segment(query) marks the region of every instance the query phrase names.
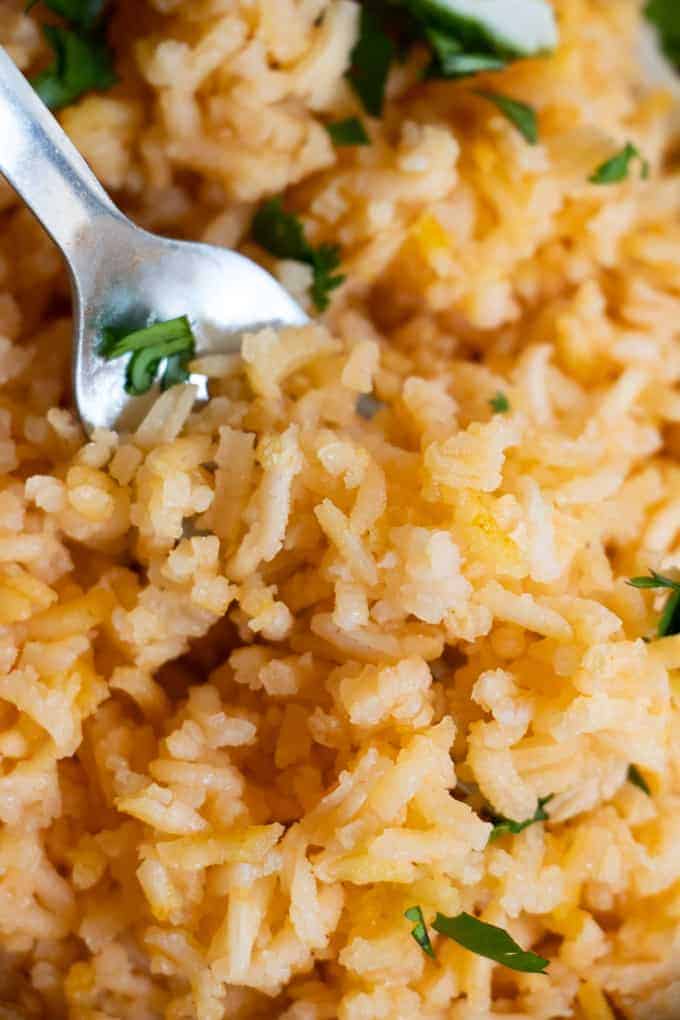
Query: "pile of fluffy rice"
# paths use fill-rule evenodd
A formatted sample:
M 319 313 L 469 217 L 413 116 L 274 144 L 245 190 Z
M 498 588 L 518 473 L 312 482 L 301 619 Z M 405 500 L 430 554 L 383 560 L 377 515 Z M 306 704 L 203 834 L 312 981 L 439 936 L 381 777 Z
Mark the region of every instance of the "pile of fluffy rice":
M 309 276 L 300 264 L 270 260 L 246 236 L 259 201 L 283 189 L 314 242 L 339 242 L 347 279 L 321 325 L 247 336 L 241 360 L 212 354 L 195 365 L 210 376 L 214 399 L 197 411 L 192 385 L 169 389 L 132 436 L 102 430 L 86 441 L 69 401 L 69 291 L 60 258 L 7 186 L 0 195 L 0 1017 L 85 1020 L 333 1020 L 485 1020 L 490 1017 L 673 1020 L 680 1017 L 680 636 L 653 640 L 660 599 L 625 584 L 631 575 L 680 567 L 680 274 L 680 177 L 673 170 L 668 97 L 643 90 L 633 51 L 641 6 L 631 0 L 558 0 L 562 46 L 552 58 L 520 62 L 488 82 L 539 107 L 542 143 L 533 147 L 465 82 L 419 84 L 408 61 L 393 72 L 384 118 L 370 122 L 370 146 L 335 150 L 322 123 L 358 112 L 343 75 L 358 29 L 353 0 L 119 0 L 112 25 L 121 84 L 64 110 L 62 123 L 125 210 L 150 229 L 236 246 L 259 258 L 304 300 Z M 473 912 L 551 960 L 547 975 L 514 973 L 440 938 L 432 961 L 412 939 L 404 911 L 416 903 L 425 914 Z M 26 71 L 45 59 L 39 25 L 20 0 L 0 0 L 0 41 Z M 587 182 L 592 169 L 629 139 L 650 160 L 651 174 L 605 188 Z M 523 820 L 550 794 L 549 821 L 491 843 L 484 808 Z M 652 796 L 626 780 L 630 763 L 644 774 Z M 489 400 L 505 393 L 511 410 L 495 414 Z

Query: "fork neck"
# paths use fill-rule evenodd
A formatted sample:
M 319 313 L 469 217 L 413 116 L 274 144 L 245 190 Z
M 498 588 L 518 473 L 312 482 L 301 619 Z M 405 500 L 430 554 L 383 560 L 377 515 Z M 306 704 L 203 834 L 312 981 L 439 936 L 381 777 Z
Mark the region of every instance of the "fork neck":
M 4 49 L 0 46 L 0 171 L 23 199 L 62 251 L 73 270 L 77 270 L 78 252 L 84 237 L 97 231 L 96 223 L 103 218 L 126 222 L 53 116 L 42 102 Z

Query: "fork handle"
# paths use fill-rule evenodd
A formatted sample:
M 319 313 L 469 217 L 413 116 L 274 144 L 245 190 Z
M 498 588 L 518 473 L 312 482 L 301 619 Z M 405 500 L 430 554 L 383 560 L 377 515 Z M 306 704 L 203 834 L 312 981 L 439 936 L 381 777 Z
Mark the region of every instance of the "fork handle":
M 70 265 L 74 268 L 82 238 L 92 231 L 97 220 L 103 217 L 124 220 L 88 165 L 70 141 L 57 121 L 16 66 L 4 48 L 0 46 L 0 172 L 23 199 L 62 251 Z

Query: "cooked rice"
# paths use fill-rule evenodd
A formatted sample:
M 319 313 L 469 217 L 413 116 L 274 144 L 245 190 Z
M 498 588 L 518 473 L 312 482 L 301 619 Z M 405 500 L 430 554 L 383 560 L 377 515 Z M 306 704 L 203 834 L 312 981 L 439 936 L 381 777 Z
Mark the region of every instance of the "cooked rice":
M 0 1014 L 5 1017 L 154 1020 L 282 1017 L 288 1020 L 483 1020 L 488 1017 L 612 1019 L 614 1006 L 633 1020 L 680 1018 L 680 638 L 649 642 L 663 600 L 625 585 L 631 575 L 680 567 L 680 354 L 680 181 L 673 169 L 668 96 L 643 91 L 633 52 L 641 4 L 635 0 L 557 0 L 562 46 L 553 58 L 519 62 L 490 82 L 540 107 L 542 144 L 532 147 L 466 83 L 418 83 L 410 62 L 394 71 L 385 118 L 371 123 L 371 146 L 335 151 L 322 123 L 355 111 L 344 73 L 358 27 L 354 0 L 118 0 L 112 31 L 123 82 L 64 111 L 63 124 L 120 204 L 147 228 L 235 246 L 259 258 L 300 295 L 310 280 L 298 265 L 272 260 L 246 239 L 257 202 L 286 188 L 313 241 L 340 242 L 347 276 L 321 326 L 247 336 L 242 358 L 205 356 L 194 366 L 211 377 L 213 401 L 197 411 L 191 385 L 168 390 L 133 435 L 82 434 L 70 403 L 67 282 L 59 257 L 7 186 L 0 191 L 0 757 Z M 426 914 L 473 911 L 551 959 L 548 976 L 513 973 L 440 938 L 434 962 L 413 941 L 403 911 L 416 903 Z M 0 0 L 0 41 L 26 71 L 45 57 L 38 25 L 21 0 Z M 587 183 L 589 172 L 630 138 L 650 161 L 651 177 L 606 188 Z M 479 805 L 524 820 L 551 793 L 549 822 L 492 844 Z M 630 763 L 642 769 L 653 796 L 625 781 Z M 505 392 L 511 412 L 494 415 L 489 401 Z

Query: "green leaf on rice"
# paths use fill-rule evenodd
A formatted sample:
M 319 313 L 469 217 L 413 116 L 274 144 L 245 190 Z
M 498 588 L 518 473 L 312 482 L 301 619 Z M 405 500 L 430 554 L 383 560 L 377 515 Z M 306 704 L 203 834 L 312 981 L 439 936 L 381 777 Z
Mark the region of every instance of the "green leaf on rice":
M 378 118 L 382 112 L 387 81 L 391 64 L 395 54 L 395 44 L 384 29 L 380 16 L 367 6 L 362 6 L 360 18 L 360 28 L 359 37 L 350 55 L 350 69 L 348 73 L 349 82 L 360 99 L 367 113 Z
M 454 78 L 467 76 L 486 71 L 502 70 L 506 65 L 505 59 L 493 53 L 473 52 L 467 52 L 456 38 L 437 28 L 428 27 L 425 32 L 426 39 L 430 43 L 435 57 L 426 71 L 426 78 Z
M 630 578 L 627 583 L 631 586 L 640 589 L 652 589 L 665 588 L 677 591 L 680 591 L 680 582 L 660 574 L 655 571 L 650 570 L 649 576 L 646 575 Z
M 510 411 L 511 407 L 510 403 L 506 394 L 501 391 L 499 391 L 488 401 L 494 413 L 507 413 Z
M 497 926 L 489 924 L 465 912 L 451 917 L 438 912 L 431 927 L 440 934 L 456 942 L 464 948 L 476 954 L 492 960 L 510 969 L 520 972 L 545 974 L 549 961 L 533 952 L 523 950 L 505 930 Z M 435 959 L 435 954 L 420 906 L 413 906 L 406 911 L 404 916 L 415 925 L 410 934 L 427 955 Z
M 663 610 L 657 626 L 657 636 L 662 637 L 674 635 L 680 633 L 680 582 L 651 570 L 649 576 L 640 576 L 631 578 L 627 581 L 631 586 L 640 589 L 667 589 L 671 591 Z
M 392 62 L 416 44 L 424 44 L 430 51 L 432 58 L 424 73 L 425 78 L 454 78 L 503 69 L 511 61 L 550 52 L 557 46 L 558 32 L 554 12 L 548 0 L 507 0 L 368 0 L 362 5 L 359 38 L 352 52 L 348 78 L 368 113 L 376 117 L 382 113 L 387 82 Z
M 426 24 L 438 28 L 459 41 L 463 50 L 467 52 L 491 53 L 511 58 L 534 56 L 554 50 L 558 42 L 558 31 L 553 7 L 545 0 L 487 0 L 404 0 L 404 4 L 412 13 Z
M 646 780 L 636 765 L 630 764 L 627 771 L 627 781 L 638 788 L 648 796 L 651 797 L 651 790 Z
M 509 122 L 513 124 L 528 143 L 534 146 L 538 141 L 538 125 L 536 113 L 532 107 L 526 104 L 502 94 L 488 90 L 476 90 L 476 94 L 494 104 Z
M 339 147 L 352 146 L 362 146 L 370 144 L 370 139 L 363 124 L 359 118 L 355 117 L 350 117 L 343 120 L 326 124 L 325 126 L 328 133 L 334 144 Z
M 101 17 L 107 4 L 107 0 L 42 0 L 44 6 L 62 17 L 73 25 L 89 31 Z M 25 12 L 29 11 L 38 4 L 41 0 L 30 0 L 25 7 Z
M 463 912 L 452 918 L 438 913 L 432 925 L 433 929 L 456 942 L 468 950 L 519 972 L 545 974 L 549 961 L 533 952 L 523 950 L 504 929 L 484 922 L 466 912 Z
M 42 30 L 55 56 L 51 65 L 31 79 L 32 86 L 43 101 L 51 110 L 56 111 L 70 105 L 83 95 L 92 91 L 105 91 L 118 80 L 112 65 L 112 56 L 104 39 L 99 36 L 87 36 L 59 26 L 45 25 Z
M 671 636 L 680 633 L 680 591 L 676 591 L 668 598 L 657 627 L 657 635 L 660 637 Z
M 680 7 L 677 0 L 649 0 L 644 9 L 645 16 L 656 28 L 662 49 L 667 58 L 680 69 Z
M 104 91 L 118 81 L 113 65 L 113 55 L 107 44 L 104 17 L 106 0 L 43 0 L 45 6 L 65 20 L 68 27 L 48 24 L 43 26 L 43 32 L 53 54 L 53 59 L 50 65 L 31 79 L 31 83 L 42 100 L 51 110 L 56 111 L 72 104 L 82 96 L 93 91 Z M 32 9 L 39 0 L 31 0 L 25 7 L 26 12 Z
M 553 799 L 554 794 L 549 795 L 538 799 L 537 806 L 533 816 L 520 822 L 501 816 L 492 816 L 492 820 L 494 827 L 489 838 L 489 843 L 504 835 L 511 834 L 515 835 L 520 833 L 533 824 L 549 820 L 549 815 L 544 807 Z
M 421 907 L 419 906 L 413 906 L 405 911 L 404 916 L 409 920 L 415 923 L 411 933 L 414 939 L 427 955 L 434 958 L 435 954 L 432 945 L 425 923 Z
M 642 156 L 636 146 L 629 142 L 619 152 L 596 168 L 589 178 L 590 183 L 601 185 L 608 185 L 623 182 L 628 176 L 632 161 L 638 159 L 641 163 L 641 175 L 644 180 L 649 176 L 649 164 Z
M 264 203 L 256 213 L 252 223 L 252 234 L 255 241 L 271 254 L 278 258 L 299 261 L 309 265 L 313 271 L 311 294 L 314 304 L 319 311 L 325 310 L 330 302 L 330 293 L 344 282 L 344 275 L 335 273 L 341 262 L 339 245 L 324 243 L 315 248 L 306 238 L 302 222 L 296 215 L 285 210 L 280 197 L 275 197 Z

